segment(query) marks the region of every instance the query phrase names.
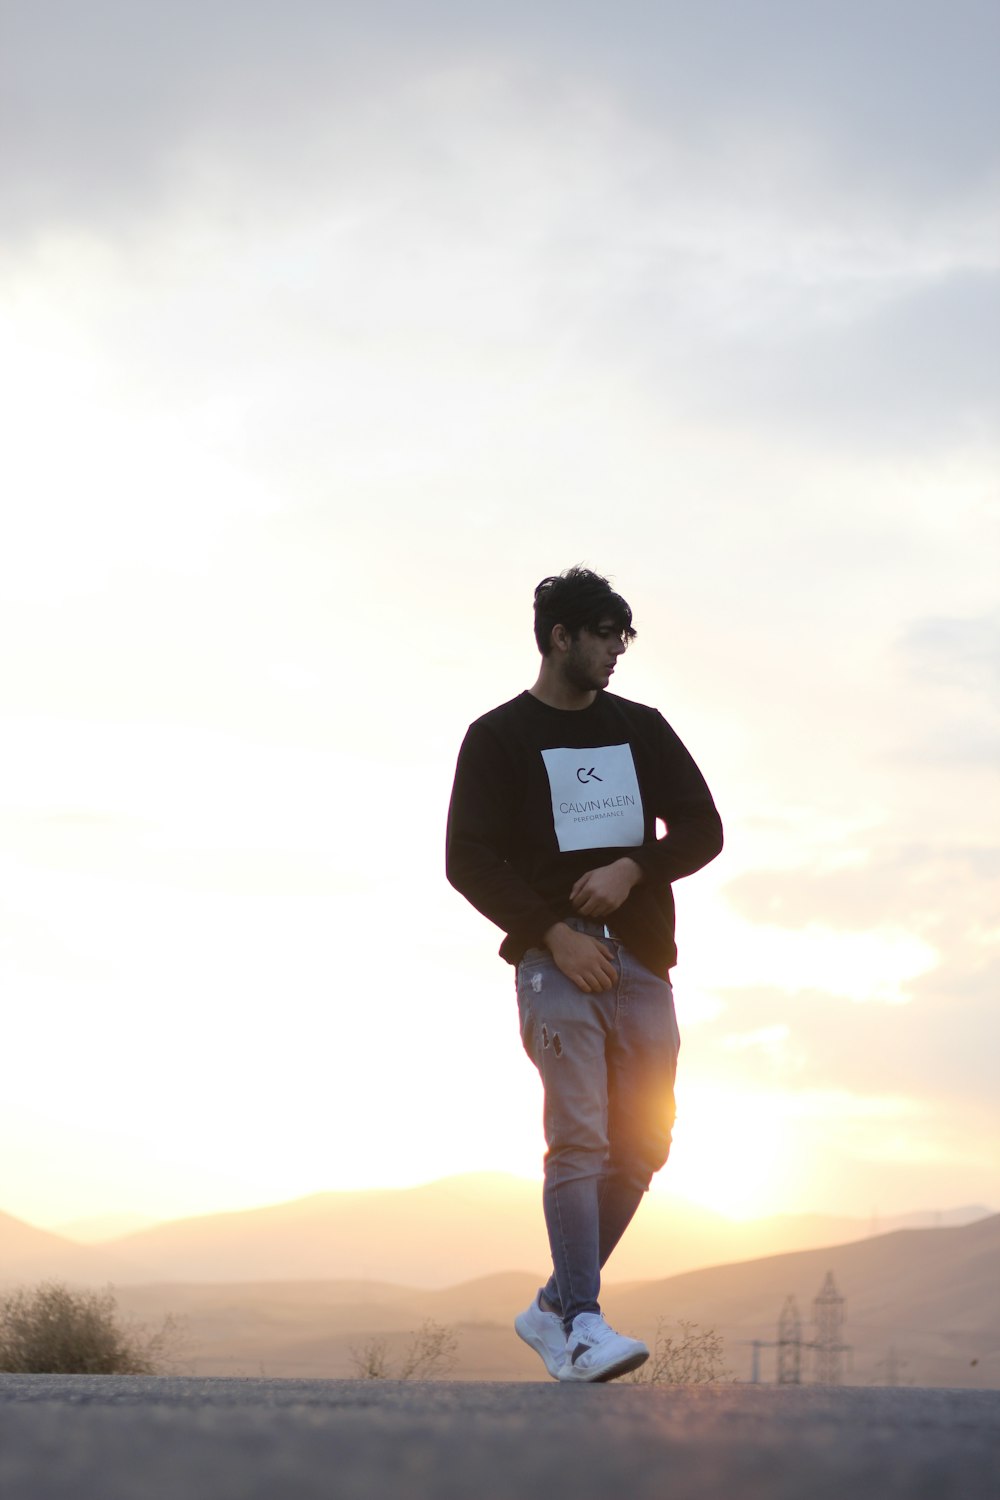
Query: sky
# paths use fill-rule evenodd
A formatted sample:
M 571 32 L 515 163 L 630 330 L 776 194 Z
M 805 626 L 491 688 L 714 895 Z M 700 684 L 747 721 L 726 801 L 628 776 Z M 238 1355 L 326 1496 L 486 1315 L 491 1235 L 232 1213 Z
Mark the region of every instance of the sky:
M 518 1040 L 512 971 L 495 954 L 501 935 L 444 883 L 443 830 L 456 752 L 468 722 L 534 681 L 531 597 L 538 579 L 577 562 L 607 573 L 633 606 L 639 636 L 615 675 L 616 692 L 659 707 L 703 768 L 727 827 L 724 855 L 677 887 L 681 1058 L 674 1153 L 656 1187 L 734 1215 L 822 1210 L 862 1215 L 1000 1202 L 998 1059 L 1000 394 L 1000 108 L 994 87 L 1000 12 L 979 0 L 754 0 L 345 4 L 315 0 L 7 0 L 0 15 L 0 494 L 0 733 L 0 989 L 4 1003 L 1 1210 L 48 1228 L 104 1213 L 170 1217 L 271 1203 L 329 1189 L 406 1185 L 478 1168 L 540 1175 L 540 1089 Z

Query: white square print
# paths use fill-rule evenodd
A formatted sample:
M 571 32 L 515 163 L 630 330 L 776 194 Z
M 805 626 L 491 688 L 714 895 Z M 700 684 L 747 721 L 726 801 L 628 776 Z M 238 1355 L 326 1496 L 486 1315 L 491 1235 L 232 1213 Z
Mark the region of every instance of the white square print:
M 553 748 L 541 751 L 550 784 L 554 825 L 560 851 L 565 852 L 592 848 L 635 847 L 642 845 L 644 833 L 644 813 L 631 749 L 628 743 L 587 749 Z

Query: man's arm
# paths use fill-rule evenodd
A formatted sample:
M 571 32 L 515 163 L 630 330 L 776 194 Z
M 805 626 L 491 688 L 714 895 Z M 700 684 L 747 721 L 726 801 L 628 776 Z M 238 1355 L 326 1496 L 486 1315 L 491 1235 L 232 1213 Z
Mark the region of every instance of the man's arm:
M 574 929 L 560 921 L 545 932 L 544 941 L 560 971 L 585 993 L 600 993 L 612 989 L 617 977 L 611 953 L 600 939 Z
M 587 872 L 576 881 L 570 893 L 570 900 L 574 908 L 581 916 L 592 919 L 603 919 L 621 907 L 631 891 L 645 876 L 641 865 L 632 857 L 624 857 L 612 863 Z
M 542 899 L 514 870 L 506 858 L 513 811 L 512 771 L 496 739 L 479 724 L 472 725 L 459 752 L 449 812 L 446 841 L 446 871 L 449 882 L 484 915 L 526 947 L 547 946 L 557 966 L 585 994 L 610 990 L 616 978 L 610 952 L 597 939 L 569 928 L 562 919 L 563 912 Z
M 657 714 L 659 741 L 655 813 L 668 826 L 666 835 L 618 860 L 585 873 L 575 883 L 570 893 L 571 904 L 582 916 L 597 920 L 610 916 L 622 906 L 633 888 L 646 878 L 667 883 L 698 870 L 718 854 L 722 846 L 722 825 L 709 790 L 692 757 L 666 722 Z
M 541 946 L 547 930 L 563 916 L 563 912 L 539 896 L 511 866 L 507 857 L 513 816 L 515 791 L 512 768 L 495 736 L 478 721 L 470 727 L 459 753 L 448 816 L 446 843 L 446 872 L 448 880 L 481 913 L 525 946 Z
M 657 749 L 658 771 L 653 812 L 666 823 L 666 835 L 631 851 L 644 879 L 670 883 L 699 870 L 717 856 L 723 847 L 722 823 L 705 779 L 687 749 L 661 715 L 657 714 L 658 744 Z

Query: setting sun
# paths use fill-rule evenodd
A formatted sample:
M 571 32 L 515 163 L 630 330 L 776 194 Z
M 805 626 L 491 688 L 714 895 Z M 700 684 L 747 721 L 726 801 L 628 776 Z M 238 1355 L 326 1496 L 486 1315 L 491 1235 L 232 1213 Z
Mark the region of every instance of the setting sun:
M 790 1155 L 787 1149 L 787 1121 L 783 1120 L 781 1099 L 777 1096 L 692 1082 L 678 1087 L 678 1112 L 670 1161 L 664 1173 L 664 1189 L 733 1218 L 762 1216 L 778 1212 L 790 1199 Z

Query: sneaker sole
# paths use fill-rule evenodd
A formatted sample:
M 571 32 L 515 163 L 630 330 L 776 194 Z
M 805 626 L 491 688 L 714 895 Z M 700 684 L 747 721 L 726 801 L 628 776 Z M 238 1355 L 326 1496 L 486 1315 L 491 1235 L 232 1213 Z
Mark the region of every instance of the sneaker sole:
M 554 1369 L 550 1361 L 550 1352 L 545 1344 L 532 1333 L 530 1326 L 526 1327 L 522 1326 L 523 1313 L 515 1319 L 514 1326 L 517 1336 L 540 1356 L 549 1374 L 554 1379 L 559 1379 L 559 1371 L 562 1361 Z
M 559 1374 L 558 1378 L 565 1383 L 601 1383 L 610 1381 L 630 1372 L 645 1363 L 649 1357 L 649 1351 L 644 1349 L 627 1356 L 595 1373 L 586 1372 L 576 1373 L 579 1367 L 570 1365 L 570 1369 L 575 1373 Z

